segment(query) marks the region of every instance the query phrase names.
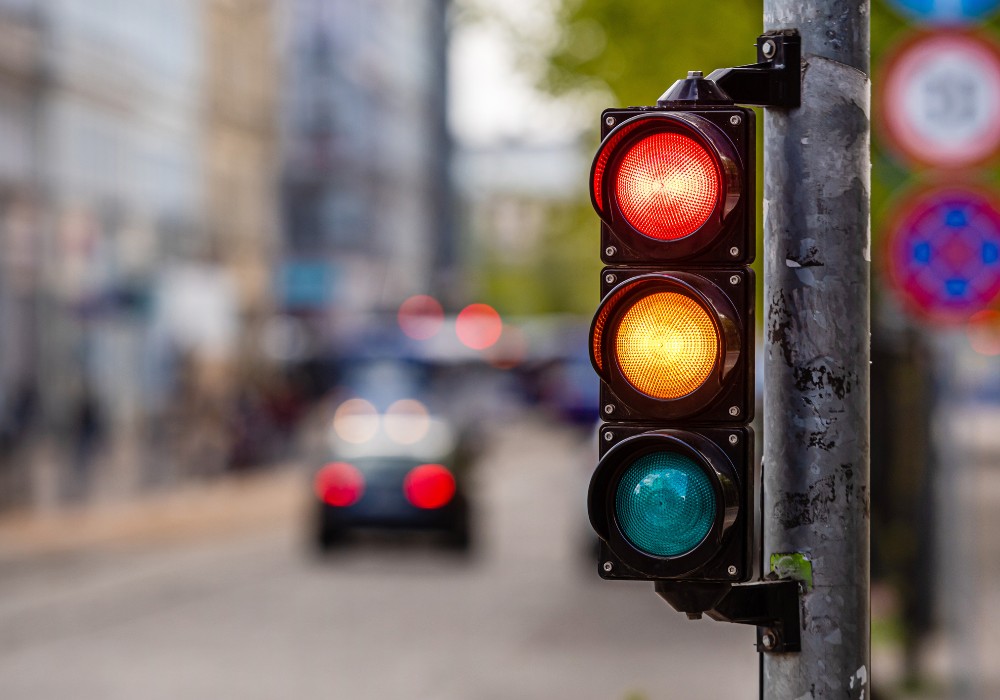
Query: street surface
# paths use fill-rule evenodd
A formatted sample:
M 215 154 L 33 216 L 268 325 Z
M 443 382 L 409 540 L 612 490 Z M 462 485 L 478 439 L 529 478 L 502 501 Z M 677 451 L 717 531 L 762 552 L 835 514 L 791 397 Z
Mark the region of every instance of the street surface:
M 474 488 L 480 508 L 478 551 L 469 561 L 424 542 L 367 541 L 327 557 L 316 557 L 305 544 L 306 475 L 293 469 L 256 477 L 239 486 L 218 487 L 113 514 L 0 524 L 0 689 L 1 699 L 135 700 L 321 698 L 328 699 L 545 700 L 749 700 L 757 697 L 757 663 L 753 627 L 687 620 L 656 597 L 651 584 L 602 582 L 590 553 L 584 499 L 593 459 L 588 442 L 562 428 L 521 422 L 491 439 Z

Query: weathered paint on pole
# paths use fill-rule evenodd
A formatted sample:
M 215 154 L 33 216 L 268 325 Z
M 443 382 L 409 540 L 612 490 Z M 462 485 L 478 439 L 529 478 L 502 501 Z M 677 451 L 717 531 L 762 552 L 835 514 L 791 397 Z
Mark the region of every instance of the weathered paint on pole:
M 802 653 L 763 654 L 762 695 L 768 700 L 801 700 L 805 698 L 870 698 L 869 289 L 870 265 L 869 0 L 764 0 L 765 30 L 798 29 L 802 38 L 802 106 L 796 109 L 765 110 L 764 263 L 765 276 L 764 541 L 765 566 L 773 554 L 801 554 L 811 563 L 813 587 L 802 597 Z

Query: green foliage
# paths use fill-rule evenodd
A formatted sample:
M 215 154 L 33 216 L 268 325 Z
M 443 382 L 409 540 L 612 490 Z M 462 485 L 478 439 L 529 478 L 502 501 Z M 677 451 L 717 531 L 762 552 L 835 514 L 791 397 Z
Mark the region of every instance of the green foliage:
M 587 315 L 591 313 L 597 300 L 597 281 L 601 263 L 596 253 L 598 224 L 588 203 L 550 203 L 546 210 L 544 233 L 537 247 L 537 253 L 512 262 L 494 252 L 486 254 L 477 276 L 477 296 L 496 307 L 506 314 L 573 313 Z
M 623 2 L 608 0 L 561 0 L 558 11 L 561 36 L 548 50 L 541 86 L 556 95 L 605 88 L 620 105 L 650 105 L 677 79 L 685 76 L 688 70 L 702 70 L 707 73 L 716 68 L 753 62 L 755 55 L 753 44 L 762 27 L 762 0 L 735 0 L 707 5 L 701 2 L 652 0 Z
M 507 25 L 512 38 L 520 36 L 521 65 L 536 75 L 538 87 L 556 98 L 574 100 L 593 113 L 592 127 L 580 146 L 586 150 L 596 149 L 600 106 L 652 105 L 659 95 L 689 70 L 710 70 L 754 61 L 753 41 L 763 28 L 762 0 L 733 0 L 710 4 L 685 0 L 552 0 L 557 19 L 554 36 L 547 37 L 525 26 Z M 873 0 L 871 9 L 872 69 L 873 84 L 872 211 L 873 256 L 878 256 L 882 236 L 900 195 L 934 176 L 914 170 L 885 148 L 878 131 L 880 103 L 878 90 L 887 55 L 897 43 L 919 29 L 881 0 Z M 531 282 L 547 288 L 531 295 L 531 306 L 589 312 L 593 294 L 581 291 L 596 288 L 596 277 L 588 272 L 596 269 L 598 222 L 583 197 L 572 214 L 563 206 L 553 209 L 551 234 L 546 244 L 564 247 L 545 250 L 544 258 L 556 261 L 564 271 L 545 280 Z M 964 174 L 975 182 L 996 186 L 1000 180 L 1000 170 L 992 168 Z M 478 20 L 504 23 L 500 12 L 492 13 L 480 0 L 457 0 L 479 7 Z M 758 112 L 758 154 L 762 151 L 763 117 Z M 984 29 L 995 34 L 1000 18 L 995 16 Z M 762 158 L 758 155 L 758 183 L 762 183 Z M 572 251 L 573 264 L 562 257 L 565 250 Z M 563 292 L 548 287 L 554 284 L 567 284 Z M 758 252 L 763 250 L 758 219 Z M 873 274 L 879 275 L 879 262 L 874 259 Z M 758 284 L 762 279 L 758 254 Z

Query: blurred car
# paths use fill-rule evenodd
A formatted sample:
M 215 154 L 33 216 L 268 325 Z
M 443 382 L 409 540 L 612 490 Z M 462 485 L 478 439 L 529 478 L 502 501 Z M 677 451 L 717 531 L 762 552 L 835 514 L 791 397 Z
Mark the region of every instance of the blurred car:
M 415 397 L 429 392 L 428 381 L 434 370 L 420 363 L 381 358 L 352 362 L 345 367 L 339 402 L 327 429 L 326 453 L 314 475 L 313 488 L 317 503 L 316 541 L 321 549 L 327 550 L 344 541 L 350 532 L 360 530 L 433 531 L 441 534 L 445 543 L 459 551 L 471 548 L 470 510 L 466 481 L 472 454 L 462 433 L 450 420 L 429 410 L 429 397 L 423 401 Z

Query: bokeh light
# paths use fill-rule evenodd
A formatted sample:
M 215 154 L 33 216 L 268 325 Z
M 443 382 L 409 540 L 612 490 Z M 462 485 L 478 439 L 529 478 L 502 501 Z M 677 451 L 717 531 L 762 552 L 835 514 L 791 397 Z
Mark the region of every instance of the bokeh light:
M 399 325 L 404 334 L 415 340 L 426 340 L 437 334 L 443 326 L 444 314 L 442 306 L 434 297 L 427 295 L 416 295 L 408 298 L 400 305 L 397 316 Z
M 314 489 L 318 498 L 328 505 L 339 507 L 346 507 L 354 504 L 360 499 L 364 492 L 364 478 L 357 468 L 347 462 L 336 462 L 325 465 L 317 472 L 314 479 Z
M 456 481 L 450 471 L 440 464 L 423 464 L 411 470 L 405 479 L 403 487 L 405 496 L 410 503 L 419 508 L 426 509 L 433 509 L 442 507 L 451 501 L 456 491 Z
M 384 429 L 389 438 L 399 444 L 407 445 L 417 443 L 427 435 L 430 427 L 430 420 L 428 411 L 422 402 L 412 399 L 401 399 L 390 405 L 384 416 Z
M 978 353 L 988 356 L 1000 356 L 1000 312 L 988 309 L 977 312 L 971 316 L 966 331 L 970 346 Z
M 494 368 L 508 370 L 516 367 L 523 362 L 527 352 L 528 341 L 522 329 L 514 326 L 505 325 L 497 342 L 487 350 L 487 359 Z
M 503 331 L 503 324 L 499 313 L 488 304 L 475 303 L 464 308 L 458 315 L 456 322 L 456 333 L 460 341 L 468 347 L 477 350 L 483 350 L 497 343 Z
M 376 435 L 379 425 L 379 416 L 377 411 L 371 403 L 363 399 L 353 398 L 345 401 L 336 409 L 333 421 L 333 426 L 337 436 L 346 442 L 360 444 L 370 441 Z

